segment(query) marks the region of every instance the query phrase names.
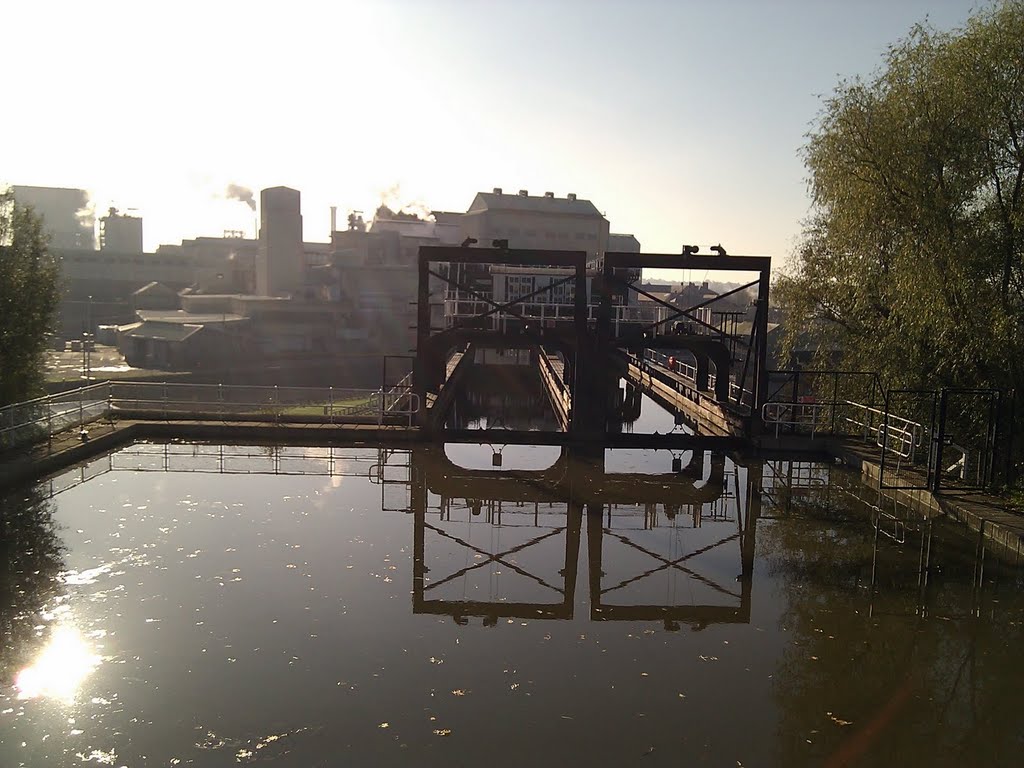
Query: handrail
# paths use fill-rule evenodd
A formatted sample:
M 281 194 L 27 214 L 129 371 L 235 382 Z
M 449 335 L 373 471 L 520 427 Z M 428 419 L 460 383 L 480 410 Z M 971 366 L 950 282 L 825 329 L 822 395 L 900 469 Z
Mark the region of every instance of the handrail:
M 777 437 L 783 425 L 799 429 L 810 428 L 812 439 L 818 432 L 827 431 L 835 432 L 835 412 L 838 407 L 852 408 L 855 415 L 842 415 L 842 422 L 858 428 L 851 434 L 857 434 L 865 440 L 873 439 L 876 445 L 884 450 L 888 450 L 901 458 L 913 461 L 917 450 L 924 442 L 925 429 L 921 424 L 875 407 L 844 399 L 836 401 L 813 401 L 809 402 L 771 401 L 762 405 L 762 419 L 767 424 L 774 424 Z M 829 424 L 830 429 L 825 431 L 824 424 Z M 824 419 L 820 418 L 822 414 L 828 414 Z M 878 416 L 876 424 L 872 416 Z
M 750 390 L 742 387 L 730 379 L 729 386 L 730 398 L 741 405 L 750 405 L 744 400 L 744 396 L 749 396 L 751 403 L 755 394 Z M 675 372 L 679 373 L 685 378 L 696 384 L 696 366 L 677 359 L 675 363 L 676 367 Z M 645 359 L 653 360 L 667 369 L 669 355 L 652 349 L 644 349 Z M 708 373 L 708 387 L 714 391 L 718 376 L 714 373 Z
M 263 415 L 277 422 L 294 421 L 336 423 L 337 418 L 374 417 L 382 424 L 384 415 L 408 416 L 410 426 L 421 405 L 415 393 L 397 387 L 385 392 L 381 389 L 347 389 L 250 385 L 200 384 L 124 381 L 113 381 L 95 384 L 6 406 L 0 410 L 0 450 L 16 448 L 46 440 L 58 433 L 104 419 L 113 419 L 119 413 L 131 411 L 158 415 L 164 419 L 191 414 L 201 417 L 222 418 Z

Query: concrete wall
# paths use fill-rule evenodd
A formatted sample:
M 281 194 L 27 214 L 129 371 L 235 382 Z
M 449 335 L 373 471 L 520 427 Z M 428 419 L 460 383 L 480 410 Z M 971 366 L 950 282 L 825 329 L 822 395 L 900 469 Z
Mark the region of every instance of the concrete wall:
M 119 214 L 112 208 L 110 213 L 101 219 L 101 250 L 107 250 L 126 253 L 143 253 L 143 222 L 141 218 Z
M 36 213 L 44 218 L 44 227 L 51 237 L 51 246 L 58 249 L 82 249 L 91 250 L 95 248 L 95 217 L 88 208 L 88 195 L 84 190 L 76 189 L 24 186 L 13 186 L 13 192 L 16 200 L 19 204 L 32 207 Z

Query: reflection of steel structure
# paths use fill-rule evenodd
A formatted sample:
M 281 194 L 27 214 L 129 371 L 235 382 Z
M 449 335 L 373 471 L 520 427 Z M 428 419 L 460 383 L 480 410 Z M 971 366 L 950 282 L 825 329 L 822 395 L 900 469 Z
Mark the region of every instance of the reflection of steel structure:
M 827 505 L 831 503 L 831 473 L 829 465 L 818 462 L 787 460 L 765 461 L 763 466 L 762 493 L 772 508 L 789 511 L 793 497 L 807 497 L 811 500 L 816 500 Z
M 548 619 L 571 619 L 573 615 L 582 515 L 582 507 L 576 503 L 567 506 L 564 525 L 538 528 L 538 533 L 527 541 L 495 553 L 489 552 L 427 520 L 425 505 L 414 504 L 414 528 L 413 607 L 415 613 L 450 615 L 461 623 L 469 616 L 483 616 L 486 622 L 492 624 L 499 618 Z M 434 598 L 439 588 L 492 564 L 498 564 L 540 586 L 553 596 L 553 600 L 531 602 L 496 600 L 449 600 Z M 476 557 L 473 563 L 436 580 L 429 580 L 426 575 L 429 570 L 425 562 L 425 540 L 428 532 L 473 553 Z M 515 562 L 515 557 L 526 550 L 559 536 L 564 537 L 564 560 L 555 583 L 522 567 Z M 480 504 L 480 500 L 472 500 L 468 505 Z
M 382 509 L 386 511 L 407 511 L 407 505 L 391 506 L 386 491 L 399 486 L 404 492 L 409 488 L 410 466 L 410 451 L 400 449 L 378 447 L 373 454 L 362 448 L 325 446 L 309 447 L 271 445 L 261 446 L 214 445 L 171 443 L 137 443 L 105 454 L 74 469 L 51 478 L 47 482 L 47 496 L 52 497 L 101 475 L 113 472 L 182 472 L 206 474 L 362 477 L 381 487 Z
M 445 454 L 442 447 L 426 447 L 416 452 L 416 465 L 425 473 L 429 490 L 440 496 L 525 502 L 574 502 L 582 504 L 622 504 L 671 502 L 677 504 L 700 504 L 712 502 L 721 496 L 724 488 L 725 455 L 694 450 L 689 464 L 678 472 L 654 474 L 634 473 L 605 473 L 602 461 L 563 447 L 557 460 L 548 468 L 541 470 L 468 470 L 455 465 Z M 709 476 L 704 480 L 705 464 L 710 465 Z
M 498 618 L 572 619 L 581 535 L 586 520 L 591 620 L 660 620 L 673 629 L 683 622 L 699 627 L 711 622 L 749 622 L 755 529 L 760 510 L 760 469 L 754 466 L 746 473 L 745 490 L 740 494 L 740 472 L 730 473 L 737 485 L 733 515 L 716 510 L 713 518 L 703 517 L 702 511 L 726 494 L 725 456 L 695 451 L 690 465 L 678 473 L 653 475 L 604 473 L 602 461 L 565 450 L 550 468 L 532 471 L 469 470 L 456 466 L 438 449 L 414 452 L 410 503 L 414 517 L 413 610 L 418 613 L 452 615 L 460 624 L 470 616 L 483 617 L 486 624 L 495 624 Z M 554 599 L 532 602 L 500 599 L 443 599 L 439 588 L 493 565 L 502 567 L 549 591 Z M 502 527 L 503 504 L 509 505 L 519 523 L 530 516 L 522 513 L 521 504 L 546 505 L 546 525 L 535 524 L 537 535 L 492 552 L 447 528 L 453 498 L 466 500 L 455 506 L 469 516 L 462 524 Z M 616 594 L 659 573 L 681 574 L 724 598 L 728 604 L 659 605 L 614 603 Z M 705 522 L 704 536 L 714 535 L 718 528 L 736 527 L 686 555 L 669 556 L 635 538 L 636 530 L 612 522 L 629 518 L 630 508 L 642 510 L 645 534 L 658 527 L 655 511 L 660 504 L 670 524 L 662 527 L 667 534 L 678 533 L 677 521 L 692 518 L 694 532 Z M 614 542 L 651 561 L 651 566 L 612 585 L 601 584 L 607 555 L 605 542 Z M 564 558 L 555 580 L 529 572 L 516 558 L 540 544 L 564 537 Z M 467 550 L 466 566 L 432 580 L 428 575 L 427 539 Z M 703 555 L 717 556 L 733 547 L 739 556 L 737 584 L 726 583 L 701 573 L 700 562 Z M 427 505 L 431 492 L 441 498 L 437 514 Z M 550 522 L 555 509 L 559 523 Z
M 625 533 L 611 528 L 611 514 L 605 524 L 600 513 L 595 514 L 588 510 L 587 533 L 590 570 L 590 593 L 591 619 L 598 621 L 627 620 L 662 620 L 670 630 L 683 621 L 699 628 L 712 623 L 749 623 L 756 520 L 760 509 L 757 493 L 747 493 L 744 504 L 738 503 L 734 520 L 736 531 L 685 554 L 668 557 L 641 544 Z M 658 574 L 673 571 L 682 574 L 727 599 L 728 604 L 706 604 L 681 606 L 644 604 L 623 604 L 613 602 L 615 592 Z M 651 562 L 649 569 L 607 586 L 602 583 L 605 542 L 613 542 L 642 555 Z M 702 555 L 725 548 L 729 545 L 738 545 L 741 570 L 734 584 L 724 584 L 712 577 L 702 575 L 694 562 Z

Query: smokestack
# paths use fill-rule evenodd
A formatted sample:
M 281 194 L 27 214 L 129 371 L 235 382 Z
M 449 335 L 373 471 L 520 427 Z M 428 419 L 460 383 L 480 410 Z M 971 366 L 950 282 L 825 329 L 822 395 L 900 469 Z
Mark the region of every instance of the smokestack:
M 336 231 L 337 215 L 337 206 L 330 206 L 330 232 L 332 233 Z

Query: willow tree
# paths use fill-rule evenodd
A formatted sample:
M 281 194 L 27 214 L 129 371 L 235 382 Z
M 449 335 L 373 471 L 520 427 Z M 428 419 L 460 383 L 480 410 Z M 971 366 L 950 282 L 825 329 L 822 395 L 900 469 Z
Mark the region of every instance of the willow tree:
M 59 270 L 49 251 L 41 220 L 29 208 L 19 205 L 9 191 L 0 193 L 0 405 L 23 400 L 39 392 L 43 382 L 43 354 L 46 347 L 48 333 L 52 330 L 59 297 Z
M 1024 101 L 1024 1 L 1012 0 L 972 16 L 963 29 L 945 33 L 921 24 L 888 51 L 883 67 L 873 76 L 841 82 L 826 102 L 804 150 L 813 207 L 794 259 L 777 282 L 777 298 L 788 313 L 790 350 L 798 335 L 792 329 L 810 333 L 820 349 L 838 350 L 846 367 L 879 371 L 888 385 L 904 387 L 966 386 L 1018 386 L 1024 383 Z

